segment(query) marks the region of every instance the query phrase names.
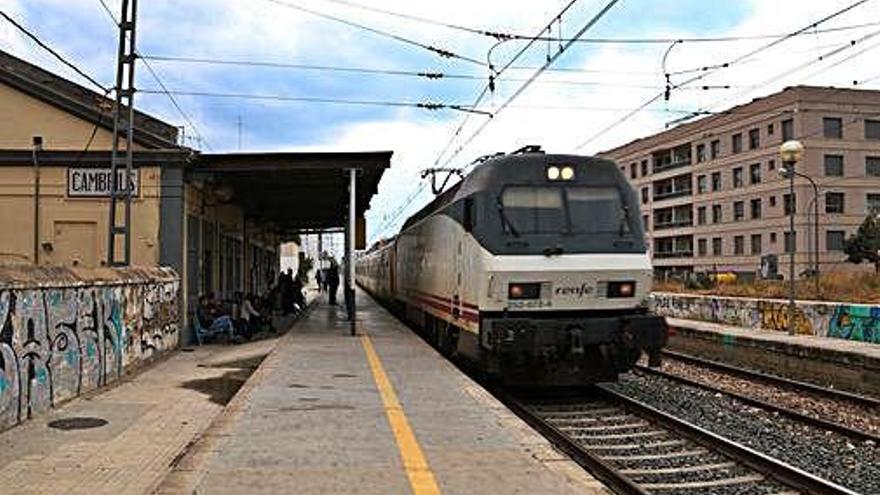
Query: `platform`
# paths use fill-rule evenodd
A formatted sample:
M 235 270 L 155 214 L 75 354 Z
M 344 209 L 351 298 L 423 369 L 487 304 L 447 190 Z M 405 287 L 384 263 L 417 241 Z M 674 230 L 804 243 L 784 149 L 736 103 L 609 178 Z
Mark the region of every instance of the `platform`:
M 880 345 L 834 338 L 803 335 L 789 335 L 783 332 L 752 329 L 707 322 L 672 318 L 666 318 L 672 332 L 668 345 L 670 349 L 784 376 L 880 397 Z
M 600 484 L 531 429 L 362 292 L 358 292 L 358 337 L 349 336 L 349 324 L 338 309 L 320 304 L 283 338 L 212 426 L 177 464 L 157 493 L 341 494 L 468 494 L 472 493 L 585 494 L 606 493 Z

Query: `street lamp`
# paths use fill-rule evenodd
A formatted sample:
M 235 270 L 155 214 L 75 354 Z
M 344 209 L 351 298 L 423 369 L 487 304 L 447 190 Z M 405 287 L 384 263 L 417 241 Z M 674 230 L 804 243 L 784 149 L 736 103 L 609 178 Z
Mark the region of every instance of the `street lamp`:
M 820 287 L 819 278 L 820 271 L 819 250 L 819 187 L 812 177 L 804 173 L 792 169 L 790 172 L 799 177 L 806 179 L 812 186 L 814 193 L 813 199 L 807 209 L 813 209 L 813 243 L 810 255 L 810 259 L 814 265 L 812 269 L 813 271 L 812 275 L 815 279 L 816 291 L 818 297 Z M 784 167 L 779 170 L 781 176 L 787 178 L 790 174 L 789 169 Z
M 795 258 L 796 248 L 795 225 L 794 227 L 796 206 L 794 191 L 795 164 L 802 159 L 804 148 L 800 142 L 795 140 L 790 140 L 782 144 L 779 150 L 780 157 L 786 169 L 790 171 L 789 175 L 789 196 L 790 200 L 789 211 L 789 220 L 791 245 L 789 255 L 790 260 L 789 287 L 789 308 L 788 331 L 790 335 L 794 335 L 794 321 L 796 312 L 795 303 Z

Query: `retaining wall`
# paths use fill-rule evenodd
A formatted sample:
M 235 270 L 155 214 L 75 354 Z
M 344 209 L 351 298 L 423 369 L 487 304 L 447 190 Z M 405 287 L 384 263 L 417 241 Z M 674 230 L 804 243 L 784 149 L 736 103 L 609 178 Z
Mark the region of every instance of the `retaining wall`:
M 0 430 L 8 428 L 73 397 L 113 382 L 152 358 L 177 347 L 179 336 L 179 277 L 173 270 L 166 268 L 87 269 L 44 267 L 0 267 L 0 404 Z
M 653 309 L 660 315 L 684 319 L 712 322 L 747 328 L 780 331 L 787 331 L 789 319 L 788 301 L 775 299 L 758 299 L 694 295 L 670 293 L 653 293 L 652 300 Z M 799 334 L 827 337 L 880 344 L 880 306 L 859 304 L 805 301 L 798 301 L 793 322 L 795 330 Z

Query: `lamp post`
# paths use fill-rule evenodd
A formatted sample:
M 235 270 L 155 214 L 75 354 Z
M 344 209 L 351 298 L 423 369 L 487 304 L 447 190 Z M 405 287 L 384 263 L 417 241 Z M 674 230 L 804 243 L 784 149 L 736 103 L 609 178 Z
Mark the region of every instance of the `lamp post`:
M 808 209 L 813 208 L 813 242 L 812 251 L 810 254 L 810 258 L 813 264 L 813 275 L 815 279 L 816 291 L 818 297 L 820 287 L 819 280 L 820 269 L 819 252 L 819 187 L 812 177 L 804 173 L 792 169 L 791 172 L 797 176 L 805 179 L 812 185 L 814 196 Z M 779 172 L 784 177 L 788 177 L 789 173 L 789 168 L 782 167 Z
M 795 218 L 796 204 L 794 192 L 795 164 L 803 157 L 804 147 L 800 142 L 795 140 L 790 140 L 782 144 L 779 151 L 781 160 L 788 171 L 789 183 L 789 196 L 790 200 L 789 211 L 789 220 L 791 244 L 789 254 L 790 267 L 789 280 L 789 304 L 788 335 L 794 335 L 794 321 L 796 312 L 795 301 L 795 256 L 796 250 L 795 223 Z

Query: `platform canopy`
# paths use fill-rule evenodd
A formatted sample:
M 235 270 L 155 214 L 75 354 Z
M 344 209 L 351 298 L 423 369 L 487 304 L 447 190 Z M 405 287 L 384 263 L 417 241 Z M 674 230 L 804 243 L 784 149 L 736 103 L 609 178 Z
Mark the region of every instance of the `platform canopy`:
M 348 189 L 351 169 L 357 169 L 356 205 L 357 217 L 363 217 L 385 171 L 390 165 L 391 151 L 374 152 L 310 152 L 201 154 L 192 168 L 194 176 L 212 182 L 216 187 L 229 193 L 233 202 L 243 208 L 248 216 L 273 223 L 283 235 L 320 230 L 344 228 L 349 204 Z

